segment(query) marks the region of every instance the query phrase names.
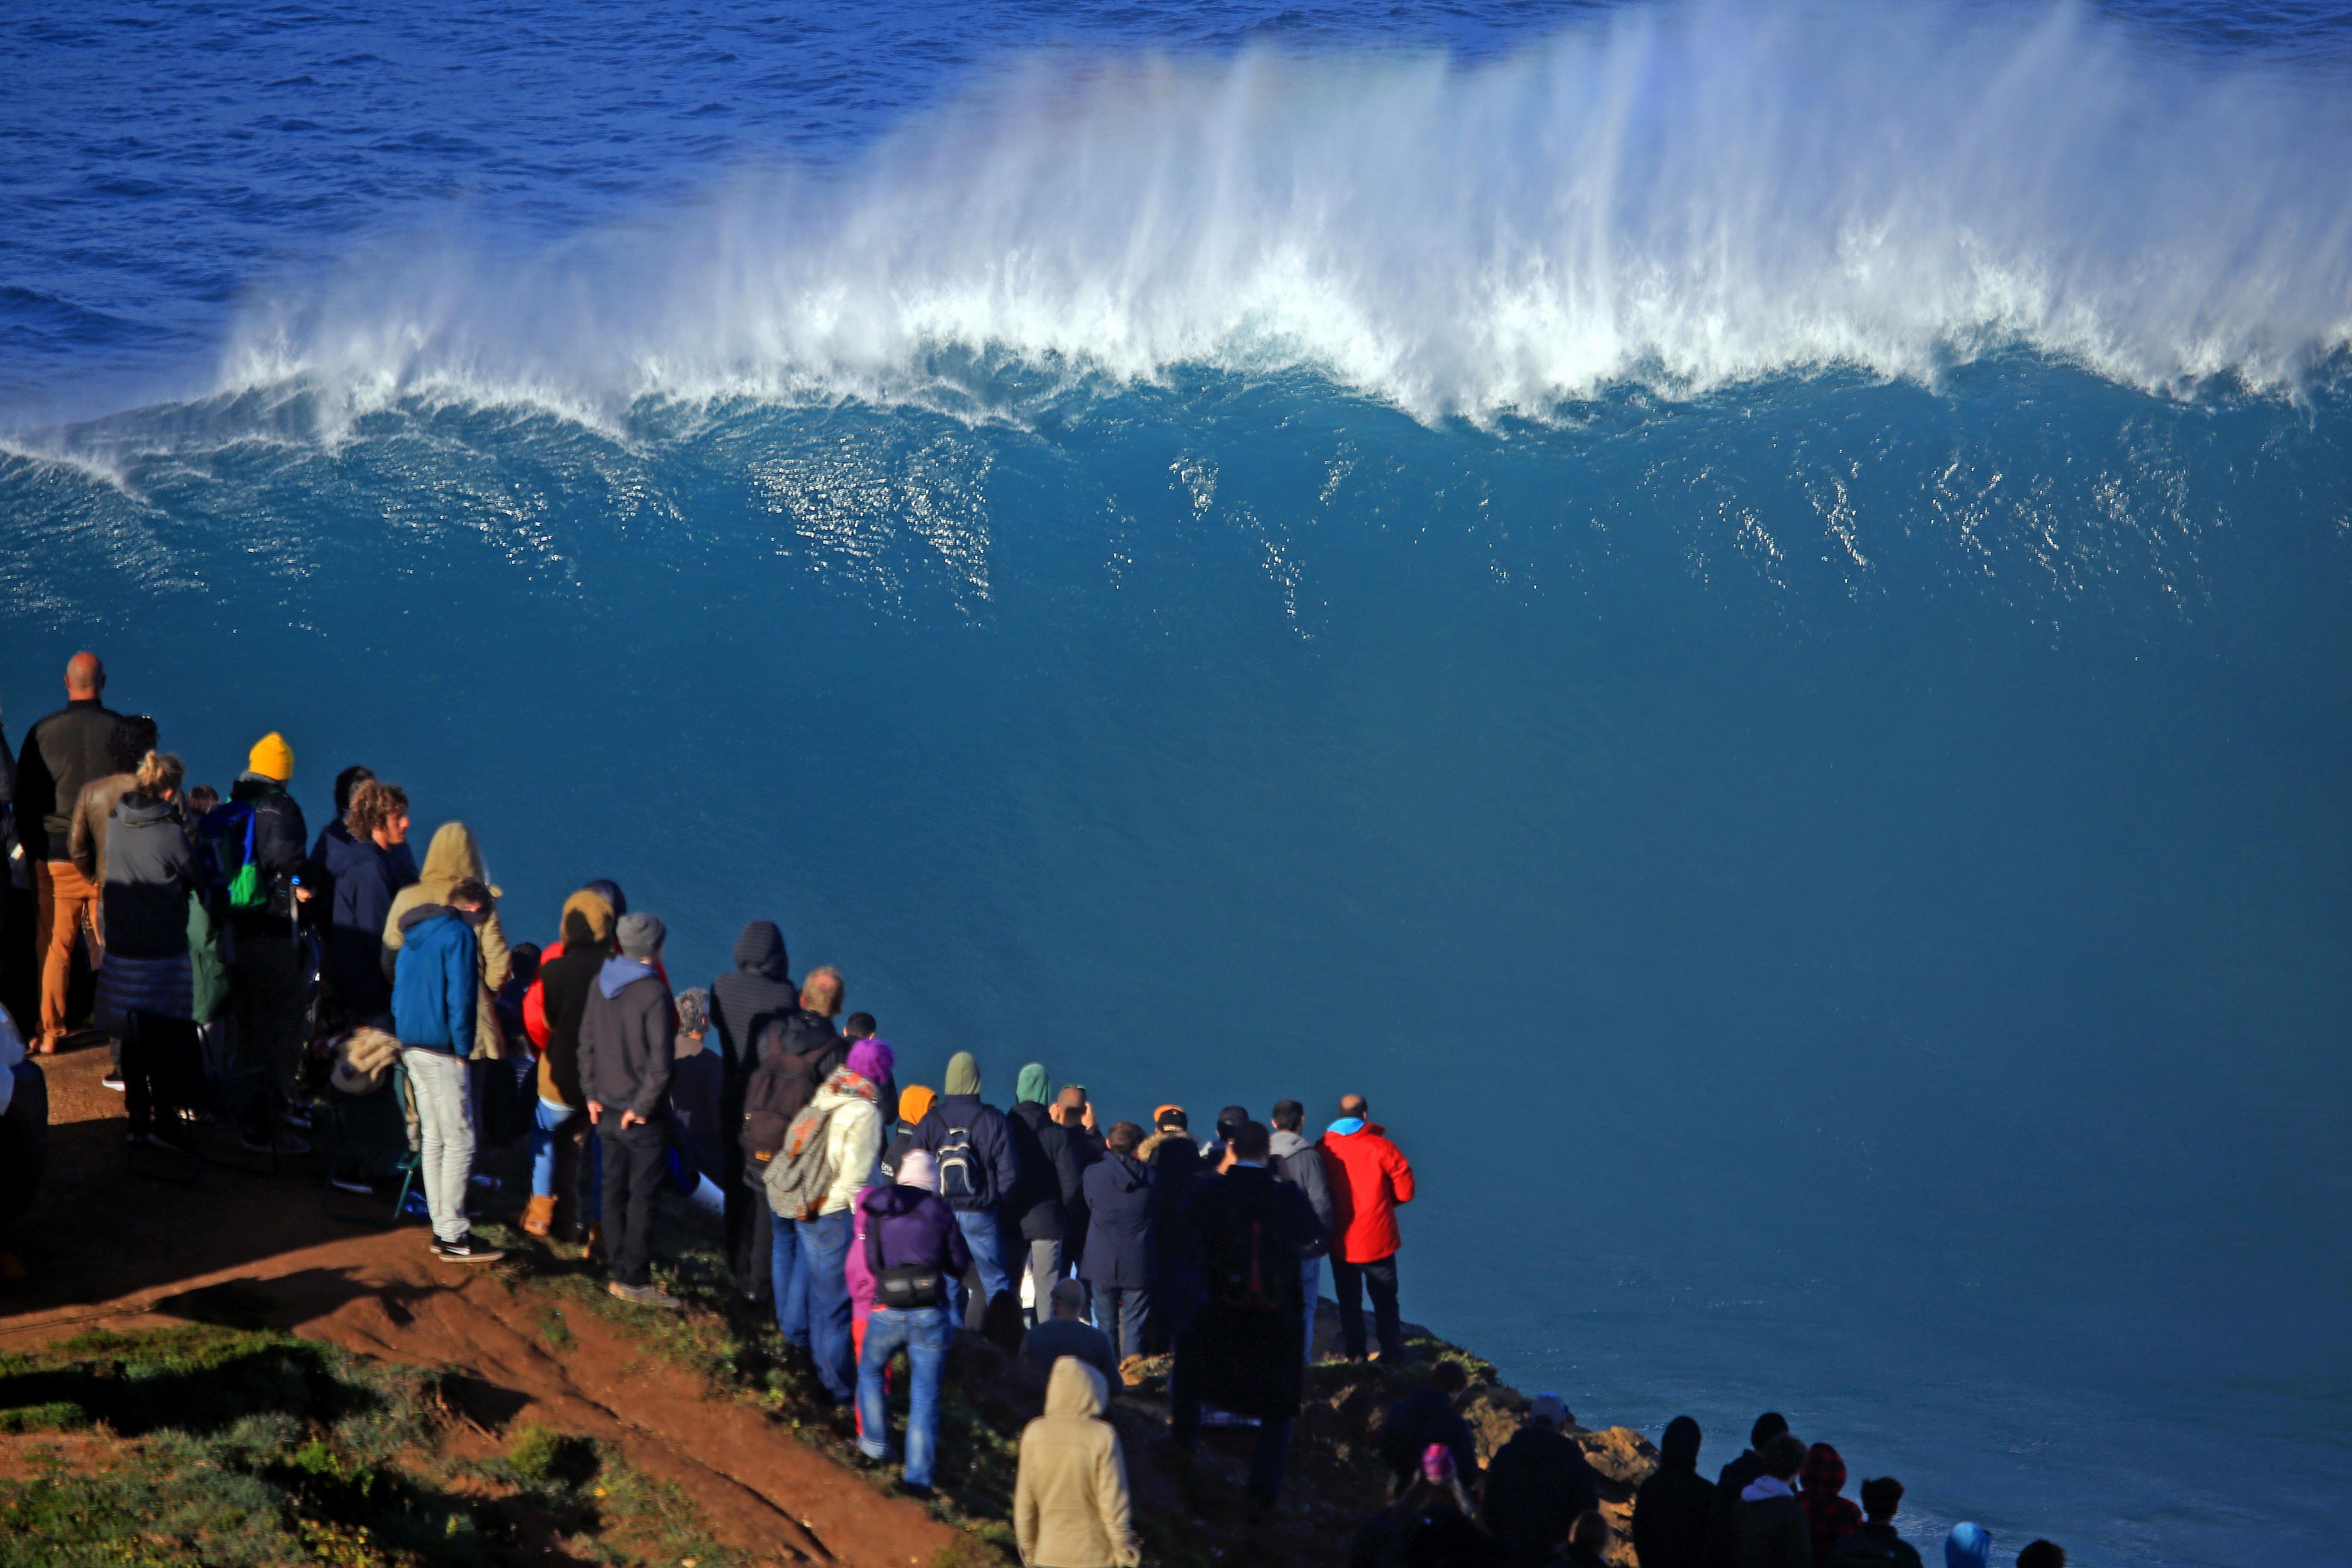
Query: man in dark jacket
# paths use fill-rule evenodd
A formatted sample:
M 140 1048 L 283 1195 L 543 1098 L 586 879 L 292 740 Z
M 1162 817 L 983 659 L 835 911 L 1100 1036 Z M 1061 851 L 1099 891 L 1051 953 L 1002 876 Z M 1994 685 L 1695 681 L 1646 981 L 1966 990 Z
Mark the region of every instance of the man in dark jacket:
M 712 980 L 709 1019 L 722 1057 L 725 1077 L 720 1113 L 722 1168 L 712 1175 L 724 1193 L 724 1232 L 730 1266 L 737 1289 L 749 1302 L 772 1305 L 772 1218 L 763 1190 L 744 1177 L 740 1135 L 744 1088 L 754 1067 L 753 1046 L 770 1022 L 786 1018 L 798 1008 L 798 988 L 790 978 L 787 946 L 777 924 L 761 919 L 746 924 L 732 951 L 733 970 Z
M 1142 1130 L 1133 1122 L 1120 1121 L 1108 1130 L 1104 1158 L 1087 1168 L 1081 1180 L 1089 1215 L 1087 1248 L 1079 1263 L 1079 1277 L 1094 1293 L 1097 1319 L 1113 1335 L 1121 1359 L 1144 1354 L 1155 1271 L 1154 1226 L 1157 1203 L 1155 1173 L 1136 1156 L 1143 1140 Z
M 1155 1131 L 1139 1149 L 1139 1157 L 1156 1173 L 1158 1205 L 1153 1236 L 1157 1250 L 1152 1310 L 1149 1321 L 1150 1350 L 1156 1354 L 1169 1350 L 1192 1312 L 1196 1294 L 1194 1274 L 1197 1240 L 1189 1208 L 1196 1184 L 1207 1171 L 1191 1137 L 1187 1114 L 1181 1107 L 1165 1106 L 1155 1112 Z
M 1245 1493 L 1258 1510 L 1271 1509 L 1277 1501 L 1288 1438 L 1305 1382 L 1297 1261 L 1321 1236 L 1320 1226 L 1299 1190 L 1278 1182 L 1266 1168 L 1271 1139 L 1265 1126 L 1250 1121 L 1235 1130 L 1228 1142 L 1231 1159 L 1224 1172 L 1199 1183 L 1189 1208 L 1201 1245 L 1202 1301 L 1178 1337 L 1171 1384 L 1171 1437 L 1188 1454 L 1196 1447 L 1203 1402 L 1259 1421 Z
M 918 1129 L 914 1146 L 932 1155 L 939 1172 L 940 1194 L 957 1215 L 980 1277 L 984 1300 L 971 1303 L 961 1280 L 956 1283 L 952 1305 L 957 1318 L 975 1325 L 991 1301 L 1014 1289 L 1005 1255 L 1002 1214 L 1006 1198 L 1021 1187 L 1021 1173 L 1005 1115 L 980 1100 L 982 1078 L 974 1058 L 970 1052 L 956 1052 L 949 1061 L 941 1095 Z
M 1866 1519 L 1862 1526 L 1838 1542 L 1830 1555 L 1831 1568 L 1923 1568 L 1918 1552 L 1901 1538 L 1893 1522 L 1906 1489 L 1893 1477 L 1865 1478 L 1859 1491 Z
M 1566 1404 L 1558 1394 L 1538 1395 L 1521 1429 L 1497 1451 L 1486 1469 L 1481 1510 L 1484 1521 L 1506 1549 L 1512 1568 L 1533 1568 L 1553 1558 L 1578 1518 L 1599 1508 L 1598 1482 L 1578 1443 L 1565 1432 L 1570 1418 Z
M 750 1049 L 751 1067 L 745 1083 L 744 1113 L 736 1127 L 748 1169 L 747 1184 L 757 1184 L 793 1120 L 846 1058 L 848 1044 L 831 1021 L 841 1006 L 845 985 L 838 971 L 825 965 L 811 972 L 790 1011 L 765 1015 Z M 751 1186 L 760 1208 L 751 1233 L 767 1246 L 769 1297 L 782 1334 L 791 1342 L 807 1349 L 813 1342 L 811 1280 L 795 1225 L 776 1223 L 763 1186 Z
M 1026 1263 L 1033 1288 L 1033 1323 L 1051 1321 L 1050 1295 L 1060 1278 L 1070 1228 L 1066 1195 L 1076 1191 L 1081 1172 L 1066 1130 L 1054 1119 L 1046 1102 L 1051 1083 L 1044 1065 L 1032 1063 L 1021 1069 L 1007 1124 L 1021 1175 L 1019 1186 L 1007 1197 L 1006 1218 L 1026 1247 Z
M 1640 1487 L 1631 1524 L 1636 1554 L 1644 1568 L 1707 1568 L 1708 1539 L 1717 1500 L 1717 1488 L 1697 1473 L 1696 1466 L 1702 1442 L 1702 1430 L 1694 1418 L 1682 1415 L 1668 1424 L 1662 1436 L 1660 1468 Z
M 299 1075 L 309 1036 L 310 978 L 296 921 L 310 891 L 298 884 L 306 861 L 309 836 L 300 808 L 285 788 L 294 771 L 294 753 L 281 736 L 272 731 L 251 748 L 248 769 L 232 785 L 230 802 L 212 814 L 220 823 L 219 845 L 237 863 L 222 868 L 232 874 L 244 863 L 244 814 L 250 814 L 258 903 L 228 910 L 234 956 L 230 965 L 233 1038 L 240 1075 L 252 1088 L 246 1111 L 244 1143 L 249 1152 L 271 1152 L 276 1121 L 299 1092 Z M 297 1153 L 306 1146 L 289 1138 L 286 1142 Z
M 1301 1189 L 1328 1237 L 1337 1234 L 1337 1215 L 1327 1166 L 1319 1150 L 1303 1138 L 1305 1110 L 1302 1102 L 1286 1099 L 1273 1107 L 1270 1167 L 1277 1178 Z M 1312 1363 L 1321 1273 L 1328 1242 L 1321 1242 L 1301 1261 L 1301 1289 L 1306 1333 L 1306 1359 Z
M 1444 1444 L 1453 1452 L 1456 1472 L 1468 1486 L 1474 1484 L 1479 1473 L 1475 1440 L 1455 1403 L 1467 1387 L 1466 1373 L 1459 1362 L 1441 1361 L 1432 1368 L 1422 1388 L 1412 1391 L 1389 1408 L 1384 1417 L 1379 1452 L 1391 1474 L 1391 1497 L 1399 1496 L 1419 1473 L 1424 1452 L 1433 1444 Z
M 15 782 L 14 813 L 23 852 L 31 864 L 37 900 L 37 950 L 41 966 L 39 1052 L 50 1053 L 66 1031 L 67 994 L 75 939 L 87 926 L 98 889 L 71 862 L 69 847 L 70 816 L 84 784 L 113 771 L 109 750 L 120 717 L 101 703 L 107 676 L 96 654 L 86 651 L 75 654 L 64 672 L 68 706 L 38 721 L 26 732 Z
M 656 917 L 639 910 L 622 917 L 616 924 L 620 953 L 606 961 L 589 996 L 580 1030 L 580 1069 L 590 1116 L 603 1144 L 603 1230 L 611 1262 L 610 1293 L 638 1304 L 676 1309 L 679 1300 L 652 1286 L 648 1273 L 654 1202 L 662 1181 L 677 1021 L 671 995 L 657 970 L 667 930 Z
M 1788 1432 L 1788 1422 L 1780 1413 L 1768 1411 L 1758 1417 L 1751 1429 L 1750 1447 L 1719 1471 L 1714 1516 L 1709 1533 L 1709 1559 L 1712 1568 L 1738 1568 L 1739 1556 L 1738 1504 L 1742 1491 L 1763 1472 L 1762 1451 L 1775 1439 Z
M 1766 1444 L 1760 1455 L 1761 1473 L 1742 1490 L 1735 1515 L 1738 1568 L 1812 1568 L 1810 1526 L 1793 1484 L 1805 1461 L 1807 1450 L 1802 1440 L 1784 1432 Z
M 324 899 L 327 909 L 327 972 L 346 1023 L 373 1020 L 389 1007 L 390 994 L 383 974 L 383 932 L 397 893 L 418 880 L 415 858 L 407 841 L 410 824 L 409 802 L 404 789 L 369 777 L 357 785 L 341 818 L 321 832 L 313 851 L 313 875 L 320 880 L 313 900 Z

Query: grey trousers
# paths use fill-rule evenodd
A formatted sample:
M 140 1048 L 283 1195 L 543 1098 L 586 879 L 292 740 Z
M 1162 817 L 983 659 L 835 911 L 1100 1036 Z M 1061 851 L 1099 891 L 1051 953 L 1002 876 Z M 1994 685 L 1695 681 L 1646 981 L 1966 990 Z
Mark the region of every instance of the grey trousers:
M 402 1060 L 414 1091 L 419 1117 L 420 1169 L 435 1238 L 447 1244 L 465 1240 L 470 1229 L 465 1210 L 476 1141 L 467 1058 L 452 1053 L 412 1047 L 402 1049 Z
M 1033 1314 L 1034 1321 L 1043 1322 L 1052 1320 L 1051 1290 L 1061 1277 L 1061 1263 L 1064 1242 L 1059 1239 L 1041 1239 L 1029 1242 L 1029 1268 L 1034 1300 Z

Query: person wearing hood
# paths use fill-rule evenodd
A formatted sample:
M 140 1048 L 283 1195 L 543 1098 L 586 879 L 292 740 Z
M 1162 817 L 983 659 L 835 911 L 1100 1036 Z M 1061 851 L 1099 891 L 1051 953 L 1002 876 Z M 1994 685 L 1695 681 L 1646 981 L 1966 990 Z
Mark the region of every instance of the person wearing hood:
M 768 1300 L 784 1339 L 804 1350 L 813 1347 L 810 1261 L 802 1252 L 798 1225 L 779 1221 L 767 1202 L 764 1184 L 769 1163 L 783 1141 L 793 1118 L 815 1099 L 828 1079 L 845 1064 L 848 1045 L 832 1024 L 845 995 L 845 982 L 837 968 L 823 966 L 810 972 L 790 1012 L 765 1015 L 749 1049 L 751 1065 L 736 1127 L 746 1166 L 746 1181 L 759 1184 L 763 1213 L 749 1229 L 768 1249 Z M 881 1090 L 895 1100 L 895 1088 L 885 1085 Z
M 1350 1568 L 1502 1568 L 1505 1550 L 1477 1521 L 1472 1501 L 1458 1476 L 1452 1450 L 1444 1444 L 1432 1444 L 1423 1455 L 1416 1478 L 1396 1502 L 1361 1526 L 1349 1551 Z
M 910 1085 L 901 1090 L 898 1100 L 896 1124 L 880 1162 L 879 1172 L 884 1183 L 896 1183 L 904 1155 L 914 1148 L 916 1131 L 938 1098 L 935 1091 L 923 1085 Z
M 449 889 L 461 880 L 474 880 L 487 886 L 491 900 L 488 914 L 477 928 L 480 944 L 480 991 L 476 1014 L 477 1033 L 467 1056 L 469 1060 L 501 1060 L 506 1047 L 495 1015 L 494 997 L 511 974 L 510 951 L 495 907 L 501 889 L 489 884 L 478 843 L 462 822 L 448 822 L 437 828 L 431 841 L 417 882 L 398 891 L 392 902 L 382 940 L 388 953 L 395 955 L 402 943 L 400 921 L 407 910 L 422 904 L 446 902 Z
M 1270 1166 L 1278 1179 L 1301 1189 L 1328 1237 L 1339 1234 L 1327 1165 L 1320 1152 L 1303 1138 L 1305 1110 L 1302 1102 L 1286 1099 L 1274 1105 L 1271 1114 L 1272 1132 Z M 1309 1255 L 1303 1258 L 1300 1265 L 1307 1359 L 1312 1364 L 1323 1259 L 1328 1249 L 1328 1241 L 1318 1241 Z
M 489 889 L 469 878 L 451 888 L 446 903 L 415 904 L 404 918 L 404 941 L 393 984 L 392 1014 L 418 1117 L 419 1166 L 432 1225 L 431 1254 L 442 1261 L 471 1264 L 494 1261 L 504 1254 L 471 1240 L 467 1202 L 476 1141 L 467 1062 L 474 1039 L 479 997 L 478 930 L 488 912 Z
M 307 1143 L 275 1132 L 275 1123 L 299 1098 L 299 1072 L 308 1043 L 310 976 L 302 941 L 296 928 L 299 909 L 310 900 L 310 889 L 299 885 L 310 839 L 301 809 L 287 791 L 295 765 L 294 754 L 283 737 L 273 731 L 250 748 L 247 770 L 234 782 L 228 801 L 207 820 L 219 823 L 216 842 L 238 862 L 222 868 L 234 874 L 243 868 L 246 823 L 249 815 L 257 902 L 228 909 L 232 1034 L 242 1074 L 258 1088 L 246 1109 L 243 1145 L 250 1152 L 304 1152 Z M 299 1110 L 289 1120 L 306 1125 Z
M 189 1022 L 188 1044 L 193 1048 L 194 1005 L 190 932 L 192 893 L 202 885 L 202 874 L 184 832 L 177 799 L 184 773 L 178 757 L 149 752 L 138 763 L 131 787 L 110 806 L 103 896 L 113 921 L 108 960 L 99 973 L 94 1022 L 126 1046 L 122 1064 L 131 1139 L 169 1142 L 157 1121 L 194 1101 L 193 1085 L 202 1075 L 194 1060 L 173 1061 L 158 1054 L 158 1041 L 133 1039 L 132 1014 Z
M 961 1277 L 972 1262 L 965 1233 L 955 1211 L 936 1195 L 938 1168 L 929 1152 L 917 1148 L 905 1154 L 896 1184 L 868 1188 L 858 1201 L 866 1216 L 866 1257 L 876 1291 L 858 1364 L 859 1451 L 871 1461 L 889 1458 L 886 1370 L 898 1351 L 906 1351 L 911 1372 L 903 1479 L 909 1489 L 925 1494 L 932 1485 L 939 1424 L 939 1392 L 951 1335 L 949 1282 Z
M 1806 1462 L 1807 1449 L 1801 1439 L 1785 1433 L 1770 1440 L 1761 1451 L 1761 1473 L 1741 1491 L 1737 1513 L 1738 1568 L 1813 1568 L 1808 1520 L 1792 1486 Z
M 1685 1415 L 1671 1420 L 1661 1437 L 1659 1468 L 1639 1489 L 1631 1522 L 1637 1560 L 1647 1568 L 1707 1568 L 1707 1549 L 1717 1489 L 1696 1472 L 1703 1436 L 1698 1422 Z
M 326 971 L 348 1023 L 376 1020 L 389 1006 L 390 989 L 383 972 L 383 931 L 399 892 L 419 880 L 408 841 L 410 804 L 404 789 L 371 777 L 355 785 L 341 817 L 321 833 L 312 857 L 327 911 Z
M 677 1018 L 669 990 L 657 967 L 667 931 L 658 918 L 640 910 L 617 921 L 618 954 L 605 961 L 589 994 L 579 1029 L 579 1068 L 589 1116 L 602 1147 L 602 1227 L 611 1266 L 610 1293 L 634 1303 L 675 1310 L 680 1302 L 650 1283 L 649 1268 L 653 1209 L 663 1177 Z
M 1123 1452 L 1117 1432 L 1105 1418 L 1110 1386 L 1100 1372 L 1075 1355 L 1055 1361 L 1048 1377 L 1045 1414 L 1026 1424 L 1021 1438 L 1013 1514 L 1016 1545 L 1024 1568 L 1138 1568 L 1142 1549 L 1134 1533 Z
M 560 940 L 542 953 L 539 974 L 525 999 L 524 1029 L 540 1051 L 536 1075 L 537 1102 L 530 1138 L 532 1191 L 521 1227 L 530 1235 L 577 1241 L 584 1231 L 580 1191 L 586 1141 L 593 1132 L 584 1115 L 587 1099 L 580 1079 L 580 1027 L 591 992 L 611 952 L 615 918 L 606 899 L 585 889 L 572 894 L 562 906 Z
M 1534 1399 L 1523 1426 L 1496 1452 L 1487 1467 L 1483 1485 L 1481 1514 L 1487 1528 L 1503 1545 L 1514 1568 L 1530 1568 L 1551 1560 L 1578 1520 L 1600 1508 L 1598 1480 L 1577 1441 L 1566 1433 L 1571 1418 L 1565 1401 L 1556 1394 L 1544 1394 Z
M 931 1155 L 938 1168 L 941 1197 L 956 1214 L 980 1275 L 985 1298 L 980 1308 L 1014 1288 L 1006 1262 L 1001 1212 L 1007 1197 L 1021 1187 L 1021 1173 L 1005 1115 L 980 1100 L 982 1078 L 973 1055 L 960 1050 L 949 1059 L 942 1094 L 917 1131 L 914 1146 Z M 951 1304 L 961 1321 L 970 1310 L 961 1278 L 951 1290 Z
M 1360 1095 L 1348 1095 L 1339 1102 L 1339 1115 L 1320 1141 L 1331 1183 L 1338 1238 L 1330 1252 L 1344 1351 L 1350 1359 L 1362 1360 L 1368 1352 L 1361 1298 L 1368 1286 L 1372 1297 L 1380 1356 L 1394 1363 L 1403 1357 L 1396 1258 L 1402 1244 L 1395 1210 L 1413 1200 L 1415 1184 L 1409 1163 L 1381 1125 L 1369 1122 L 1369 1103 Z
M 1780 1413 L 1768 1411 L 1760 1415 L 1752 1425 L 1749 1447 L 1722 1468 L 1717 1480 L 1716 1510 L 1709 1535 L 1709 1557 L 1711 1568 L 1738 1568 L 1739 1559 L 1738 1505 L 1744 1489 L 1763 1473 L 1764 1453 L 1775 1439 L 1788 1432 L 1787 1421 Z
M 1993 1539 L 1990 1531 L 1980 1525 L 1964 1521 L 1953 1527 L 1945 1542 L 1946 1568 L 1989 1568 L 1993 1548 Z
M 1048 1103 L 1053 1092 L 1045 1067 L 1031 1062 L 1017 1074 L 1014 1104 L 1006 1121 L 1021 1176 L 1018 1186 L 1008 1197 L 1005 1213 L 1027 1248 L 1035 1323 L 1051 1321 L 1050 1295 L 1059 1279 L 1069 1230 L 1067 1196 L 1075 1194 L 1081 1173 L 1067 1131 L 1053 1119 Z
M 1799 1500 L 1808 1519 L 1814 1568 L 1824 1568 L 1836 1543 L 1860 1527 L 1863 1521 L 1861 1510 L 1852 1501 L 1840 1495 L 1849 1475 L 1839 1451 L 1827 1443 L 1816 1443 L 1810 1448 L 1801 1472 Z
M 37 897 L 36 946 L 40 964 L 40 1031 L 36 1049 L 49 1055 L 64 1033 L 74 942 L 89 923 L 97 889 L 75 864 L 70 853 L 70 816 L 85 784 L 116 771 L 110 748 L 121 716 L 102 705 L 106 671 L 94 652 L 74 654 L 65 669 L 66 707 L 37 721 L 26 733 L 13 786 L 13 809 L 22 851 L 31 866 Z
M 1444 1443 L 1454 1453 L 1457 1473 L 1475 1479 L 1479 1473 L 1475 1436 L 1457 1410 L 1457 1402 L 1467 1388 L 1467 1373 L 1460 1362 L 1440 1361 L 1432 1366 L 1423 1386 L 1407 1394 L 1385 1411 L 1379 1450 L 1391 1473 L 1391 1495 L 1399 1495 L 1410 1485 L 1422 1456 L 1431 1443 Z
M 1107 1134 L 1104 1158 L 1087 1168 L 1081 1181 L 1089 1215 L 1087 1244 L 1079 1264 L 1079 1277 L 1094 1294 L 1098 1321 L 1114 1335 L 1120 1359 L 1145 1354 L 1157 1260 L 1153 1234 L 1159 1207 L 1157 1173 L 1140 1158 L 1143 1131 L 1132 1121 L 1115 1122 Z
M 1163 1105 L 1154 1110 L 1154 1132 L 1141 1143 L 1137 1156 L 1154 1172 L 1156 1205 L 1152 1237 L 1156 1251 L 1146 1346 L 1154 1354 L 1170 1350 L 1190 1316 L 1196 1294 L 1194 1276 L 1198 1239 L 1190 1212 L 1191 1198 L 1200 1179 L 1207 1173 L 1197 1144 L 1190 1138 L 1188 1115 L 1181 1106 Z
M 872 1182 L 881 1151 L 880 1086 L 891 1077 L 895 1052 L 879 1038 L 860 1041 L 818 1089 L 811 1104 L 824 1118 L 824 1167 L 833 1176 L 814 1217 L 793 1221 L 799 1256 L 807 1279 L 811 1351 L 822 1382 L 837 1405 L 848 1405 L 856 1397 L 857 1372 L 845 1263 L 854 1226 L 850 1207 Z
M 1922 1568 L 1918 1552 L 1901 1538 L 1894 1523 L 1905 1489 L 1900 1480 L 1891 1477 L 1865 1478 L 1859 1489 L 1865 1520 L 1856 1530 L 1837 1542 L 1829 1558 L 1832 1568 Z
M 755 1177 L 746 1180 L 740 1128 L 745 1087 L 755 1065 L 753 1051 L 766 1026 L 798 1011 L 799 989 L 789 976 L 789 955 L 782 931 L 774 921 L 755 919 L 745 926 L 731 952 L 732 970 L 710 982 L 709 1017 L 724 1070 L 722 1168 L 715 1175 L 725 1194 L 724 1233 L 727 1256 L 736 1289 L 745 1300 L 764 1309 L 773 1307 L 772 1212 Z

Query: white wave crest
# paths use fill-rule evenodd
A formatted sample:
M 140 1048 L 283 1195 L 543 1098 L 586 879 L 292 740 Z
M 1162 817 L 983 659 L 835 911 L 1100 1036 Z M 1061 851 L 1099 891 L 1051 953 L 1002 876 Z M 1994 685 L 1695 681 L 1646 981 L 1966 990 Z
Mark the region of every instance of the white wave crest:
M 1706 4 L 1619 14 L 1486 64 L 1390 53 L 1198 58 L 1038 57 L 1013 64 L 836 170 L 748 173 L 667 214 L 517 261 L 474 253 L 455 235 L 248 304 L 224 362 L 224 391 L 301 381 L 347 414 L 415 396 L 538 402 L 579 416 L 649 398 L 919 396 L 972 364 L 1009 361 L 1056 378 L 1155 379 L 1175 367 L 1306 368 L 1425 417 L 1541 412 L 1629 378 L 1679 396 L 1754 378 L 1839 365 L 1921 380 L 1988 352 L 2022 347 L 2157 391 L 2219 376 L 2292 393 L 2352 342 L 2352 86 L 2340 66 L 2202 60 L 2082 11 Z

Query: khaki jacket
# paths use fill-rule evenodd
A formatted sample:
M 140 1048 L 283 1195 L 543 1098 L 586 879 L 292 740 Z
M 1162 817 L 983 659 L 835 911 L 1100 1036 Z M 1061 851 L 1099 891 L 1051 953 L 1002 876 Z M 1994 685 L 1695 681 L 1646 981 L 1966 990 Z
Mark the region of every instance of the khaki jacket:
M 1120 1445 L 1114 1428 L 1101 1417 L 1108 1398 L 1101 1374 L 1074 1356 L 1057 1359 L 1049 1378 L 1045 1415 L 1027 1424 L 1021 1440 L 1013 1515 L 1017 1546 L 1024 1568 L 1135 1568 L 1142 1557 L 1131 1527 L 1130 1502 Z
M 423 904 L 444 904 L 457 883 L 469 878 L 488 884 L 478 844 L 464 824 L 451 821 L 436 830 L 420 870 L 420 881 L 398 891 L 392 903 L 382 939 L 386 949 L 395 952 L 404 944 L 399 923 L 406 912 Z M 481 984 L 477 1001 L 476 1041 L 471 1055 L 474 1059 L 499 1059 L 504 1054 L 504 1043 L 492 999 L 511 975 L 511 955 L 494 906 L 476 931 L 481 959 Z M 500 889 L 489 888 L 495 900 Z

